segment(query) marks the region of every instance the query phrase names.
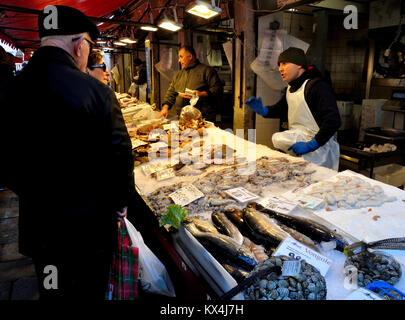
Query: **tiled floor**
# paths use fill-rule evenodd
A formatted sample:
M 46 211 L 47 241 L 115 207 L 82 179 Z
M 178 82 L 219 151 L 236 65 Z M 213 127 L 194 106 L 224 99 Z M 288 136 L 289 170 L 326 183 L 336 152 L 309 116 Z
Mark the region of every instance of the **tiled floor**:
M 18 253 L 18 198 L 14 193 L 9 190 L 0 189 L 0 300 L 37 300 L 39 296 L 34 267 L 30 259 Z

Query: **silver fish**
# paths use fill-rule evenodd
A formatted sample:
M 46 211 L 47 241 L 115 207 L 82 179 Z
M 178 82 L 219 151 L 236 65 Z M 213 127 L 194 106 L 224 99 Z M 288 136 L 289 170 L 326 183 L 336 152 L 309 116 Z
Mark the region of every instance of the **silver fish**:
M 193 223 L 197 229 L 203 232 L 206 232 L 219 233 L 217 229 L 215 226 L 206 221 L 202 220 L 192 217 L 186 217 L 184 220 L 185 224 L 189 223 Z
M 256 228 L 256 231 L 265 236 L 268 237 L 274 241 L 277 240 L 279 243 L 288 237 L 291 237 L 312 249 L 319 252 L 319 250 L 314 242 L 308 237 L 293 229 L 286 226 L 282 224 L 278 221 L 267 216 L 251 207 L 247 207 L 244 211 L 244 215 L 246 218 L 248 223 L 252 228 Z M 256 226 L 254 225 L 256 222 Z
M 184 225 L 192 234 L 212 255 L 218 259 L 226 257 L 228 258 L 236 264 L 248 270 L 252 270 L 257 263 L 255 258 L 248 248 L 238 244 L 236 241 L 228 236 L 218 233 L 206 232 L 202 232 L 192 223 L 188 223 Z
M 238 229 L 223 213 L 213 212 L 211 216 L 211 218 L 214 224 L 220 232 L 234 239 L 235 240 L 241 245 L 243 244 L 243 236 Z

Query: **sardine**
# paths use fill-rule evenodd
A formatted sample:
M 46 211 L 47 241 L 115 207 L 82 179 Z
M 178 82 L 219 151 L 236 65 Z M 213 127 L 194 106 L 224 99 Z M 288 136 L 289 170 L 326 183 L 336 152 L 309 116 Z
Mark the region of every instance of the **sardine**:
M 217 259 L 222 259 L 225 257 L 229 258 L 232 261 L 237 265 L 247 270 L 252 270 L 257 263 L 253 255 L 248 248 L 240 245 L 234 240 L 228 236 L 218 233 L 206 232 L 202 232 L 192 223 L 188 223 L 184 225 L 202 245 Z
M 241 245 L 243 244 L 243 236 L 236 226 L 226 217 L 224 213 L 213 212 L 211 216 L 211 218 L 214 224 L 220 232 L 234 239 L 235 240 Z
M 317 242 L 326 241 L 324 242 L 335 241 L 336 243 L 336 248 L 341 251 L 348 245 L 349 245 L 349 241 L 341 235 L 325 226 L 320 223 L 310 219 L 278 213 L 266 208 L 255 202 L 251 202 L 248 206 L 266 214 L 270 217 L 275 219 L 285 225 L 309 237 Z
M 197 228 L 199 230 L 203 232 L 207 232 L 218 233 L 218 232 L 217 228 L 213 225 L 206 221 L 202 220 L 192 217 L 186 217 L 184 220 L 185 223 L 194 223 L 194 224 Z

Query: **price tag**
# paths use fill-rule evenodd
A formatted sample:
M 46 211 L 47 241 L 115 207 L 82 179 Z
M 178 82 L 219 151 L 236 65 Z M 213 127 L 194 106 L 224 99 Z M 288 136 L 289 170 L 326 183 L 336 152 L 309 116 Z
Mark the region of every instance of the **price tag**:
M 330 266 L 332 265 L 333 261 L 328 258 L 309 248 L 304 245 L 293 238 L 288 237 L 283 241 L 282 241 L 272 256 L 278 256 L 283 255 L 291 257 L 299 261 L 304 260 L 313 266 L 318 269 L 322 276 L 325 276 Z
M 149 176 L 157 172 L 167 168 L 167 165 L 161 164 L 162 163 L 158 163 L 156 164 L 147 164 L 142 166 L 142 169 L 145 175 Z
M 238 201 L 243 203 L 245 202 L 252 201 L 256 199 L 260 198 L 260 197 L 250 192 L 244 188 L 242 187 L 237 187 L 239 188 L 235 188 L 227 190 L 224 192 L 227 194 Z
M 133 139 L 135 140 L 131 140 L 132 146 L 133 150 L 134 149 L 138 147 L 143 145 L 147 145 L 147 143 L 143 141 L 138 139 Z
M 300 206 L 306 208 L 312 209 L 316 209 L 323 201 L 323 200 L 318 198 L 303 194 L 294 199 L 298 204 Z
M 161 133 L 159 132 L 151 132 L 150 134 L 149 132 L 148 139 L 150 141 L 156 141 L 160 139 L 160 137 Z
M 267 198 L 260 201 L 259 204 L 260 204 L 266 208 L 267 208 L 276 212 L 285 214 L 290 212 L 297 206 L 296 202 L 289 201 L 283 198 L 275 196 L 274 196 Z
M 150 147 L 149 152 L 156 152 L 160 150 L 160 149 L 164 149 L 169 147 L 168 146 L 165 142 L 160 141 L 162 142 L 159 142 L 151 144 L 150 145 L 151 149 Z
M 165 124 L 162 126 L 164 131 L 172 130 L 177 131 L 178 129 L 178 127 L 176 123 L 172 122 L 171 123 Z
M 184 206 L 204 196 L 205 195 L 192 184 L 189 184 L 175 191 L 168 196 L 176 203 L 174 204 L 176 204 Z
M 282 275 L 285 276 L 295 276 L 299 274 L 301 269 L 301 262 L 297 260 L 293 260 L 289 261 L 284 261 L 282 268 Z
M 165 180 L 175 176 L 175 173 L 173 168 L 166 168 L 168 169 L 161 170 L 156 172 L 156 177 L 158 181 Z

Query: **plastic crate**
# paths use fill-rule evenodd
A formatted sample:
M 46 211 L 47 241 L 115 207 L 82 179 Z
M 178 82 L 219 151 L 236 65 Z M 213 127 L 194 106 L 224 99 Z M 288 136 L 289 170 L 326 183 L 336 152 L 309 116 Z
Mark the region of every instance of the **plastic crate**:
M 387 295 L 391 298 L 395 299 L 396 300 L 405 300 L 405 294 L 391 285 L 384 281 L 376 281 L 366 286 L 365 288 L 376 293 L 380 296 Z M 393 293 L 394 291 L 396 294 L 395 296 Z
M 395 164 L 390 164 L 374 168 L 374 179 L 397 187 L 405 185 L 405 166 L 400 165 L 393 163 Z

